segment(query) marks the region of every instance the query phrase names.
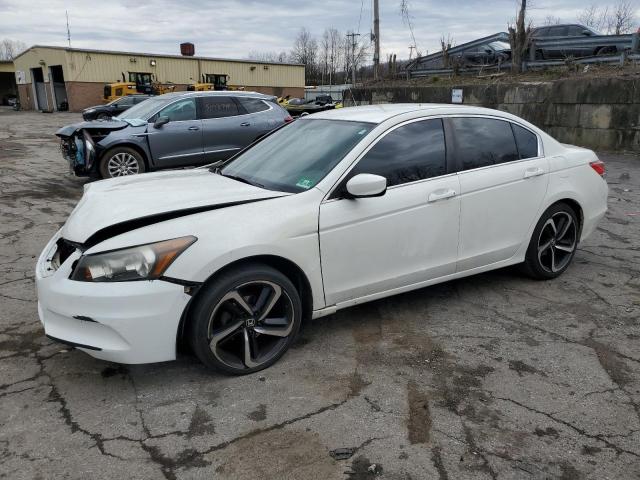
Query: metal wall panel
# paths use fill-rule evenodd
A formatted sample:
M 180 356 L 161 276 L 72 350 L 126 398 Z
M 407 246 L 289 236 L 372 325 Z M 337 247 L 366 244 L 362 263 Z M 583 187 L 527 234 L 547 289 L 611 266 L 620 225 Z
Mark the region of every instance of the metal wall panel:
M 35 68 L 42 67 L 46 82 L 48 80 L 47 75 L 49 66 L 62 64 L 66 82 L 67 81 L 66 56 L 64 50 L 39 47 L 36 47 L 28 50 L 14 60 L 15 72 L 19 71 L 24 72 L 25 83 L 31 83 L 31 68 Z M 40 62 L 44 62 L 43 66 Z

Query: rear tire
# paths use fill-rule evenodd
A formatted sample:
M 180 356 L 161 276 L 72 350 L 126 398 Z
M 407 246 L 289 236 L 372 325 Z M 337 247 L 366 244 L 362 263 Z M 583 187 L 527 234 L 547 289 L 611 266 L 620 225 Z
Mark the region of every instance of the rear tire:
M 567 269 L 573 258 L 578 245 L 580 229 L 579 221 L 576 212 L 566 203 L 560 202 L 551 206 L 543 213 L 534 230 L 528 247 L 523 265 L 523 271 L 534 279 L 545 280 L 556 278 Z
M 141 154 L 133 148 L 127 147 L 115 147 L 104 154 L 100 162 L 99 169 L 100 175 L 105 179 L 137 174 L 144 173 L 146 169 L 144 160 Z
M 205 366 L 228 374 L 241 375 L 253 373 L 268 367 L 280 359 L 294 341 L 300 329 L 303 310 L 299 293 L 290 280 L 278 270 L 263 264 L 253 264 L 236 268 L 223 273 L 201 291 L 190 313 L 187 334 L 192 350 Z
M 108 120 L 112 117 L 111 116 L 105 113 L 101 113 L 96 116 L 97 120 Z
M 614 46 L 608 46 L 606 47 L 599 47 L 596 51 L 596 56 L 598 56 L 615 55 L 617 52 L 617 48 Z

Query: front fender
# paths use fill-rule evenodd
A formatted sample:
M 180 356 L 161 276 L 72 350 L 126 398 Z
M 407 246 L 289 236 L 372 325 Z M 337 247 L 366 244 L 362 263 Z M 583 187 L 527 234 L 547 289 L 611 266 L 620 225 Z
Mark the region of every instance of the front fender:
M 312 189 L 303 193 L 188 215 L 139 228 L 108 239 L 92 247 L 87 253 L 94 253 L 191 235 L 199 239 L 174 261 L 166 271 L 165 276 L 191 282 L 203 282 L 225 267 L 239 260 L 257 256 L 273 256 L 280 257 L 296 265 L 307 277 L 313 294 L 314 310 L 324 308 L 324 294 L 321 271 L 318 232 L 318 219 L 319 205 L 324 193 L 317 189 Z
M 146 128 L 141 132 L 131 132 L 127 129 L 122 131 L 113 132 L 108 135 L 99 142 L 97 144 L 99 151 L 100 159 L 108 151 L 116 147 L 129 147 L 138 150 L 144 157 L 149 167 L 153 167 L 154 165 L 146 135 L 141 135 Z

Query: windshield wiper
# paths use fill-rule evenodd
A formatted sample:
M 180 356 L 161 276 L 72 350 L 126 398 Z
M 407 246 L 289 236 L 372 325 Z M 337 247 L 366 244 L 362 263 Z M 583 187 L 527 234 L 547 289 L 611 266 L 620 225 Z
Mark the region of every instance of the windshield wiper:
M 255 182 L 253 182 L 249 180 L 239 176 L 226 174 L 220 174 L 220 175 L 234 180 L 254 186 L 261 188 L 266 188 L 262 184 Z

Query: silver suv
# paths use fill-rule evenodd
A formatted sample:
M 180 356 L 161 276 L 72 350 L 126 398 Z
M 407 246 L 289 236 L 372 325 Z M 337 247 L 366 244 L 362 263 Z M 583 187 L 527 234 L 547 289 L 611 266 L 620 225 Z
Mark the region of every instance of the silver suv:
M 272 130 L 293 120 L 286 111 L 278 105 L 276 97 L 253 92 L 210 91 L 206 92 L 177 92 L 149 98 L 109 121 L 84 122 L 63 127 L 56 134 L 61 140 L 62 154 L 69 162 L 72 171 L 78 176 L 96 175 L 106 178 L 135 174 L 157 169 L 201 165 L 226 159 Z

